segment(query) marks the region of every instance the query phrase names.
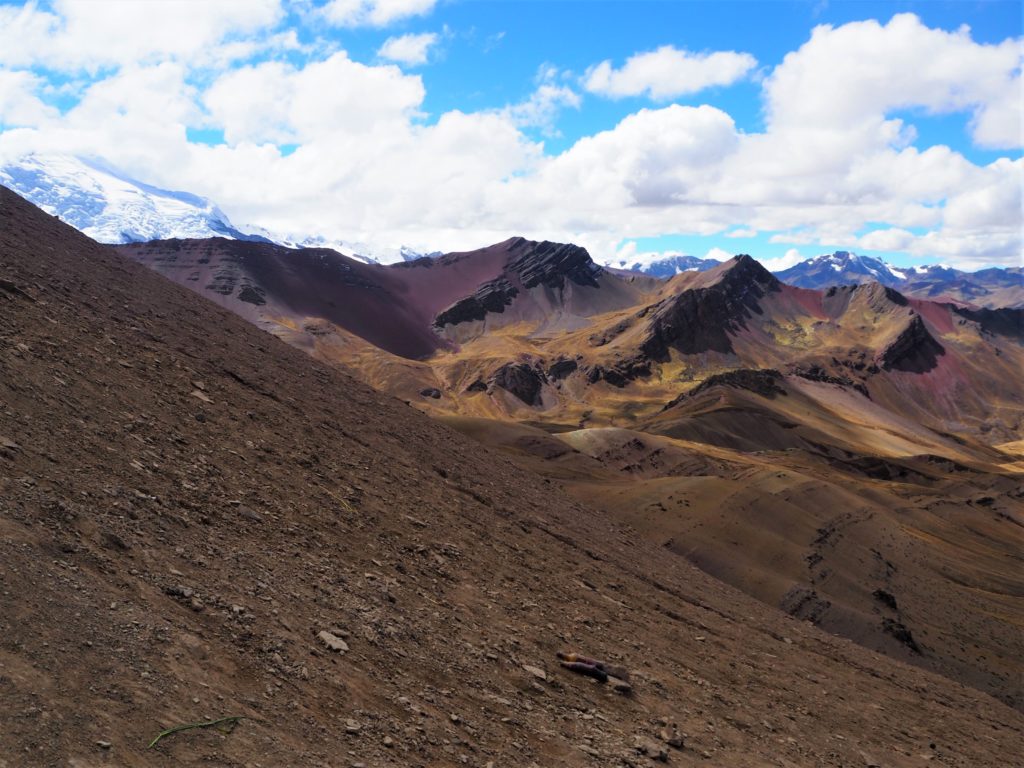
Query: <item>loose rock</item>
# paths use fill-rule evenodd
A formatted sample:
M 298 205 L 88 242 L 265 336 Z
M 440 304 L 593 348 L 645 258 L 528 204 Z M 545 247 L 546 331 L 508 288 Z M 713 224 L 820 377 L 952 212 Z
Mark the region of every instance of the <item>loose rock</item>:
M 318 633 L 318 638 L 329 650 L 341 653 L 347 652 L 350 648 L 345 641 L 331 632 L 325 630 Z

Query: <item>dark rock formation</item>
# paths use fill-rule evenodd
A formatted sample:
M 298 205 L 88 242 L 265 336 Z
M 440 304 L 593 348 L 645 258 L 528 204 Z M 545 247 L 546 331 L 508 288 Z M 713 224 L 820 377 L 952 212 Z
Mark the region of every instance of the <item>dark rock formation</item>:
M 886 348 L 879 357 L 882 369 L 918 373 L 923 373 L 934 369 L 938 363 L 938 357 L 945 354 L 945 349 L 928 331 L 920 315 L 915 314 L 904 330 Z
M 667 361 L 669 349 L 675 349 L 685 354 L 695 354 L 710 351 L 733 353 L 730 335 L 741 329 L 753 314 L 760 314 L 759 301 L 769 292 L 780 290 L 780 283 L 773 275 L 748 255 L 740 255 L 718 281 L 709 287 L 686 290 L 667 302 L 654 313 L 645 338 L 640 347 L 640 354 L 649 360 Z
M 883 631 L 890 635 L 916 655 L 922 655 L 922 651 L 920 647 L 913 637 L 911 631 L 902 623 L 889 618 L 884 618 L 882 624 Z
M 495 386 L 501 387 L 516 397 L 527 405 L 536 406 L 541 404 L 541 391 L 544 381 L 542 373 L 527 363 L 508 363 L 497 370 L 492 380 Z
M 773 369 L 738 369 L 711 376 L 689 391 L 678 396 L 664 406 L 661 411 L 667 410 L 688 398 L 693 397 L 712 388 L 722 386 L 746 390 L 772 400 L 777 395 L 788 395 L 781 385 L 784 376 L 778 371 Z
M 578 366 L 577 361 L 570 359 L 563 359 L 555 362 L 548 368 L 547 374 L 548 378 L 555 380 L 560 380 L 565 378 L 577 370 Z
M 969 320 L 976 322 L 980 325 L 983 332 L 1024 341 L 1024 308 L 976 309 L 954 307 L 954 313 Z
M 468 386 L 465 391 L 467 393 L 483 392 L 487 390 L 487 385 L 482 379 L 477 379 Z
M 892 287 L 879 285 L 879 293 L 888 301 L 899 306 L 907 306 L 909 303 L 906 297 Z
M 651 373 L 651 362 L 642 358 L 636 358 L 617 363 L 612 366 L 593 365 L 586 370 L 587 381 L 592 384 L 603 380 L 615 387 L 622 388 L 635 379 L 641 377 L 648 377 Z
M 441 391 L 436 388 L 431 387 L 420 390 L 419 394 L 424 397 L 435 399 L 440 399 L 442 395 Z
M 554 288 L 563 288 L 566 278 L 576 284 L 597 287 L 597 277 L 604 271 L 593 262 L 587 250 L 576 245 L 555 243 L 548 241 L 537 243 L 519 238 L 512 244 L 511 249 L 516 255 L 508 262 L 507 271 L 516 274 L 523 287 L 528 289 L 541 284 Z
M 510 257 L 501 276 L 481 285 L 474 293 L 456 302 L 436 316 L 433 324 L 436 328 L 484 319 L 488 313 L 502 313 L 512 302 L 522 289 L 526 290 L 541 285 L 557 289 L 563 289 L 567 280 L 580 285 L 598 287 L 597 278 L 603 270 L 594 263 L 586 250 L 578 246 L 545 241 L 539 243 L 516 237 L 508 246 Z
M 436 316 L 433 324 L 436 328 L 484 319 L 489 312 L 502 313 L 520 291 L 505 278 L 500 277 L 481 285 L 473 294 L 456 302 Z
M 261 287 L 253 285 L 246 285 L 238 292 L 238 300 L 256 305 L 266 305 L 265 292 Z
M 790 370 L 792 374 L 804 379 L 843 386 L 852 388 L 870 399 L 870 394 L 865 384 L 860 381 L 856 381 L 848 376 L 839 376 L 831 374 L 819 365 L 814 364 L 806 366 L 793 366 Z M 862 371 L 866 366 L 859 361 L 850 366 Z M 857 368 L 858 364 L 862 367 Z
M 589 341 L 592 346 L 598 347 L 607 344 L 632 326 L 634 320 L 627 318 L 604 330 L 600 333 L 593 334 L 589 337 Z
M 831 602 L 823 598 L 812 588 L 806 585 L 799 584 L 794 586 L 784 594 L 780 601 L 779 608 L 788 614 L 796 618 L 818 624 L 822 619 L 831 606 Z
M 878 587 L 872 594 L 874 598 L 892 610 L 898 611 L 896 599 L 891 593 Z

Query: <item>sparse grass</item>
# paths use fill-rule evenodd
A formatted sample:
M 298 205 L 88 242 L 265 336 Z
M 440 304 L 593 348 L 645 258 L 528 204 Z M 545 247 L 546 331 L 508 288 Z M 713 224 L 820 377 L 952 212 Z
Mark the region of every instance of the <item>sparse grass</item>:
M 146 749 L 152 749 L 165 737 L 181 731 L 202 728 L 216 727 L 220 730 L 224 730 L 230 733 L 240 720 L 245 719 L 245 716 L 227 716 L 215 720 L 181 725 L 170 728 L 159 733 L 148 745 Z M 227 726 L 222 729 L 221 726 Z

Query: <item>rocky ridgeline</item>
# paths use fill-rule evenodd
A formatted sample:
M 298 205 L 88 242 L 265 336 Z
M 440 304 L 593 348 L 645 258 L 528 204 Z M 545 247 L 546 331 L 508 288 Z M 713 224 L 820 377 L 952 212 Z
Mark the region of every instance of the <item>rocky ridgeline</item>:
M 510 258 L 500 276 L 483 284 L 472 294 L 456 302 L 436 316 L 433 325 L 438 330 L 450 325 L 483 320 L 488 313 L 502 313 L 520 293 L 520 289 L 527 290 L 540 286 L 562 290 L 567 280 L 579 285 L 598 286 L 597 278 L 604 271 L 593 262 L 588 252 L 579 246 L 544 241 L 539 243 L 516 237 L 509 245 Z

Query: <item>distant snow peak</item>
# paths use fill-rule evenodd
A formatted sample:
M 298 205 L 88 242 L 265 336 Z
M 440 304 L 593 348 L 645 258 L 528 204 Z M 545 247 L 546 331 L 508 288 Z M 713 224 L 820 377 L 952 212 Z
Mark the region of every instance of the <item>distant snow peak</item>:
M 619 254 L 599 261 L 604 266 L 625 271 L 641 273 L 652 277 L 667 278 L 683 272 L 696 271 L 705 271 L 717 266 L 722 263 L 714 259 L 703 258 L 677 253 L 672 253 L 650 252 L 652 253 L 641 253 Z
M 368 263 L 392 263 L 440 255 L 404 246 L 386 247 L 308 234 L 283 234 L 254 226 L 238 227 L 210 200 L 194 194 L 163 189 L 131 177 L 101 160 L 65 154 L 29 154 L 0 168 L 0 182 L 49 213 L 58 217 L 99 242 L 115 244 L 177 238 L 182 239 L 221 237 L 232 239 L 271 242 L 291 248 L 328 248 Z
M 782 281 L 802 287 L 817 288 L 835 284 L 875 281 L 887 286 L 894 287 L 906 279 L 906 274 L 878 258 L 857 254 L 850 251 L 840 250 L 829 254 L 822 254 L 776 273 Z
M 209 200 L 193 194 L 162 189 L 131 178 L 99 160 L 63 154 L 31 154 L 0 168 L 0 181 L 47 212 L 57 216 L 99 242 L 121 243 L 173 238 L 202 238 L 218 236 L 237 239 L 263 239 L 239 231 L 221 210 Z

